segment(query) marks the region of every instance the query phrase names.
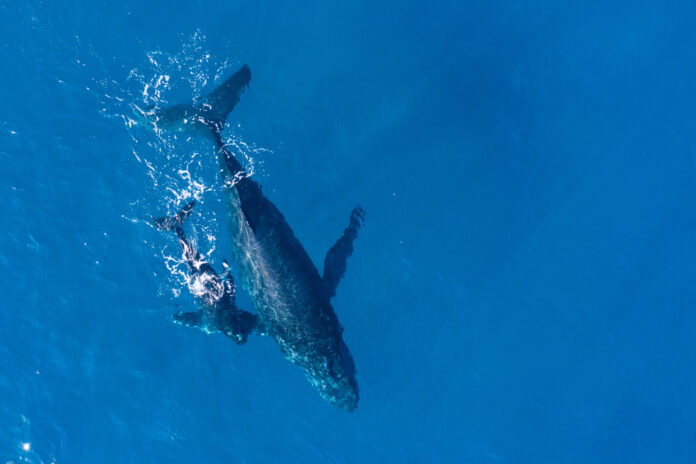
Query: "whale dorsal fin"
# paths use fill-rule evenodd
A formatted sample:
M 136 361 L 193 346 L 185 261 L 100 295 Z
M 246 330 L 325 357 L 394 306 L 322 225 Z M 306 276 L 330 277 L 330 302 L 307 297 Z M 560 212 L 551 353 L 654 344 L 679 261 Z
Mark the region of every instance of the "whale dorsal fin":
M 324 271 L 323 280 L 330 297 L 335 296 L 336 289 L 340 281 L 345 274 L 347 267 L 347 260 L 353 251 L 353 242 L 357 238 L 358 230 L 364 221 L 364 210 L 359 206 L 352 211 L 349 224 L 342 235 L 327 253 L 324 264 Z
M 198 103 L 197 108 L 204 116 L 207 122 L 218 124 L 222 128 L 230 112 L 234 109 L 235 105 L 239 102 L 240 96 L 248 85 L 251 77 L 249 66 L 244 65 L 234 74 L 214 90 Z

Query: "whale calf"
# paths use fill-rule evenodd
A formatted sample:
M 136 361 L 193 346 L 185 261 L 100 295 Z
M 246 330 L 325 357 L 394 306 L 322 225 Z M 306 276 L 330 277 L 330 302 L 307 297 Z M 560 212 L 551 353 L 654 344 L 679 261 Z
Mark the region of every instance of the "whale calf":
M 198 103 L 151 110 L 147 116 L 149 123 L 158 128 L 202 134 L 213 141 L 221 169 L 229 211 L 233 254 L 240 270 L 242 285 L 249 294 L 263 327 L 263 332 L 274 339 L 287 359 L 303 369 L 308 380 L 325 400 L 348 411 L 354 411 L 360 399 L 354 360 L 343 338 L 343 329 L 332 307 L 331 300 L 336 294 L 337 287 L 347 268 L 347 260 L 353 251 L 353 243 L 364 220 L 364 211 L 358 206 L 351 212 L 348 225 L 341 236 L 325 256 L 323 276 L 319 272 L 280 211 L 263 193 L 258 183 L 246 174 L 242 166 L 226 146 L 221 134 L 229 114 L 238 102 L 242 93 L 248 86 L 251 76 L 248 66 L 244 66 Z
M 180 212 L 173 216 L 159 218 L 154 220 L 155 225 L 161 230 L 173 231 L 176 235 L 181 246 L 184 259 L 189 269 L 192 293 L 201 306 L 201 310 L 193 312 L 186 312 L 180 311 L 172 315 L 174 322 L 186 326 L 196 327 L 207 332 L 221 332 L 233 339 L 238 344 L 244 344 L 249 334 L 253 333 L 263 335 L 265 331 L 263 324 L 257 315 L 238 309 L 235 304 L 236 287 L 232 275 L 228 270 L 225 281 L 221 279 L 212 267 L 195 249 L 185 235 L 182 225 L 195 205 L 195 200 L 184 206 Z

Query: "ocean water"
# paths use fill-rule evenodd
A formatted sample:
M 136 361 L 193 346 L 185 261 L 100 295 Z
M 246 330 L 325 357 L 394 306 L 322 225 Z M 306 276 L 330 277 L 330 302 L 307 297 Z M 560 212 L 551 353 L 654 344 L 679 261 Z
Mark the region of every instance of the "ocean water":
M 696 462 L 696 141 L 696 56 L 693 2 L 412 1 L 408 2 L 60 1 L 0 1 L 0 191 L 0 463 L 579 463 Z M 347 224 L 350 211 L 359 202 L 368 214 L 333 305 L 357 366 L 361 398 L 352 414 L 324 402 L 268 336 L 237 346 L 227 338 L 171 324 L 170 313 L 194 308 L 175 239 L 152 228 L 150 221 L 194 197 L 200 200 L 187 232 L 219 271 L 231 248 L 214 153 L 206 140 L 148 132 L 133 125 L 133 108 L 194 101 L 245 63 L 251 67 L 252 83 L 229 118 L 224 136 L 283 214 L 320 270 L 326 253 Z

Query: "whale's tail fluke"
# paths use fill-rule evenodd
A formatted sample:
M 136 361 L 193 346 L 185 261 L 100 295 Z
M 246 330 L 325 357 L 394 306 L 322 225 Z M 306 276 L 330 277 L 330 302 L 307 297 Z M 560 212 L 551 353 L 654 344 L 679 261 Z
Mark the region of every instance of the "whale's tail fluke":
M 203 116 L 205 120 L 217 130 L 221 130 L 229 114 L 234 108 L 239 101 L 242 93 L 248 86 L 250 81 L 251 75 L 249 67 L 245 64 L 235 73 L 198 103 L 197 109 Z
M 191 212 L 197 200 L 193 200 L 186 204 L 176 215 L 168 217 L 161 217 L 154 220 L 154 223 L 159 230 L 175 231 L 177 227 L 181 227 L 184 222 Z
M 186 103 L 178 104 L 164 108 L 152 108 L 143 110 L 133 104 L 135 124 L 145 126 L 149 126 L 169 131 L 195 133 L 206 136 L 220 134 L 228 116 L 239 101 L 241 95 L 248 86 L 251 77 L 250 68 L 244 64 L 240 69 L 207 95 L 194 104 Z

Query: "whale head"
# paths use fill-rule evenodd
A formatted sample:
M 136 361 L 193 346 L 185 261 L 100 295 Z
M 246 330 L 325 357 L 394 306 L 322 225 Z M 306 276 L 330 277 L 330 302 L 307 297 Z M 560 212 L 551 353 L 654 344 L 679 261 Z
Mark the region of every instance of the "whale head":
M 306 375 L 310 383 L 324 399 L 336 406 L 350 412 L 356 408 L 359 400 L 359 390 L 356 378 L 356 371 L 353 359 L 345 343 L 341 339 L 332 357 L 306 371 Z

